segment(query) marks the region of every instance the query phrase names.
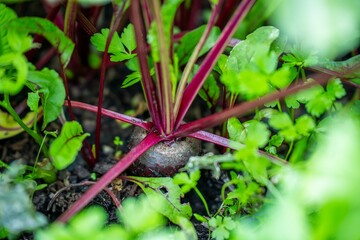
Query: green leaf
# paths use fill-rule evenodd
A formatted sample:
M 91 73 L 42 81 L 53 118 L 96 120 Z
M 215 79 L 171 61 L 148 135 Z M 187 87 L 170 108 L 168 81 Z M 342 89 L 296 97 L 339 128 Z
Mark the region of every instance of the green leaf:
M 296 129 L 289 115 L 286 113 L 280 112 L 282 113 L 274 114 L 269 120 L 269 125 L 277 130 L 281 130 L 279 131 L 279 135 L 284 137 L 287 141 L 294 141 L 298 136 Z
M 243 133 L 244 128 L 240 121 L 235 117 L 233 118 L 228 119 L 227 125 L 227 129 L 229 136 L 230 139 L 234 141 L 240 142 L 244 142 L 244 138 Z
M 247 67 L 247 65 L 257 60 L 260 60 L 261 58 L 256 56 L 263 56 L 267 55 L 271 45 L 274 41 L 274 40 L 278 38 L 279 34 L 279 30 L 274 27 L 267 26 L 265 27 L 261 27 L 257 29 L 252 33 L 247 36 L 245 40 L 238 43 L 232 50 L 228 58 L 227 65 L 228 70 L 233 70 L 231 71 L 239 72 Z
M 290 95 L 286 97 L 285 98 L 285 103 L 288 108 L 298 109 L 300 107 L 300 103 L 298 102 L 295 94 L 291 94 L 293 95 Z
M 95 33 L 90 39 L 91 42 L 97 50 L 103 52 L 105 49 L 106 42 L 109 34 L 109 29 L 107 28 L 103 28 L 102 30 L 101 28 L 101 33 Z M 111 53 L 118 51 L 117 47 L 118 48 L 123 48 L 123 46 L 121 42 L 117 32 L 114 32 L 114 34 L 110 44 L 108 52 Z
M 286 141 L 291 141 L 289 142 L 296 140 L 299 136 L 297 132 L 297 129 L 292 124 L 292 126 L 285 128 L 279 131 L 280 132 L 278 133 L 284 137 Z
M 182 204 L 180 199 L 183 195 L 179 186 L 175 184 L 172 178 L 155 178 L 135 177 L 131 177 L 135 183 L 140 186 L 147 196 L 159 196 L 165 200 L 163 206 L 154 206 L 158 212 L 162 213 L 165 216 L 173 223 L 178 224 L 182 217 L 183 218 L 189 219 L 192 215 L 192 209 L 188 203 Z
M 121 86 L 121 88 L 126 88 L 131 86 L 135 84 L 140 81 L 142 77 L 140 72 L 136 72 L 138 71 L 131 73 L 127 75 L 123 82 Z
M 137 54 L 130 54 L 121 52 L 117 52 L 116 54 L 110 56 L 110 60 L 113 62 L 119 62 L 131 59 L 137 56 L 135 55 Z
M 278 130 L 279 130 L 291 127 L 293 124 L 293 123 L 290 117 L 287 113 L 279 113 L 272 116 L 269 121 L 269 125 Z
M 215 216 L 217 217 L 212 217 L 209 221 L 209 226 L 214 227 L 214 228 L 218 226 L 219 225 L 221 225 L 222 221 L 221 216 Z
M 121 87 L 124 88 L 130 87 L 140 81 L 141 81 L 142 77 L 142 76 L 138 61 L 138 58 L 134 58 L 130 59 L 126 62 L 125 63 L 126 67 L 130 70 L 133 71 L 132 73 L 128 74 L 127 75 L 123 82 Z M 153 67 L 150 70 L 150 75 L 154 75 L 155 72 Z
M 158 63 L 160 60 L 160 54 L 159 50 L 157 33 L 156 24 L 153 22 L 150 27 L 147 37 L 147 41 L 151 48 L 151 54 L 152 60 L 154 63 Z
M 318 85 L 304 91 L 300 92 L 296 94 L 296 98 L 299 102 L 304 103 L 307 110 L 312 116 L 318 117 L 326 111 L 330 109 L 336 99 L 343 97 L 346 93 L 339 79 L 335 79 L 328 82 L 325 92 L 324 88 Z
M 195 219 L 201 222 L 207 222 L 207 219 L 201 215 L 200 215 L 196 213 L 194 213 L 194 215 Z
M 175 53 L 174 57 L 173 55 L 173 60 L 171 65 L 170 63 L 170 69 L 169 67 L 170 72 L 170 76 L 172 88 L 172 97 L 174 100 L 176 96 L 177 86 L 179 79 L 179 67 L 178 58 Z M 206 85 L 205 83 L 204 85 Z
M 277 135 L 274 135 L 270 138 L 269 143 L 271 145 L 277 147 L 281 146 L 282 142 L 283 144 L 284 138 L 282 136 L 275 134 Z
M 28 75 L 28 82 L 29 82 L 28 86 L 34 91 L 38 91 L 41 95 L 41 100 L 44 112 L 44 121 L 42 127 L 44 130 L 47 124 L 55 120 L 59 115 L 62 109 L 63 104 L 65 99 L 65 89 L 62 80 L 59 76 L 56 71 L 45 68 L 40 71 L 30 71 Z
M 214 228 L 215 228 L 212 233 L 211 236 L 217 240 L 219 240 L 228 239 L 230 235 L 230 230 L 234 229 L 236 225 L 234 221 L 229 217 L 225 217 L 223 218 L 219 215 L 214 218 L 214 217 L 209 220 L 209 225 Z
M 262 109 L 256 112 L 256 114 L 254 118 L 254 120 L 258 120 L 259 121 L 263 119 L 264 118 L 270 118 L 274 115 L 278 114 L 278 111 L 272 108 L 265 108 L 263 109 Z
M 120 138 L 119 136 L 116 136 L 113 141 L 114 145 L 117 146 L 122 146 L 124 143 Z
M 222 225 L 218 227 L 212 232 L 211 236 L 213 236 L 211 237 L 217 240 L 221 240 L 228 239 L 230 235 L 229 231 L 227 230 L 226 229 L 226 228 Z
M 233 219 L 229 217 L 225 217 L 224 216 L 223 223 L 228 230 L 230 230 L 234 229 L 236 225 Z
M 312 115 L 316 117 L 318 117 L 331 107 L 333 103 L 332 98 L 333 97 L 326 95 L 328 94 L 323 93 L 313 97 L 310 101 L 307 102 L 305 106 L 308 112 Z
M 22 54 L 18 53 L 8 53 L 0 56 L 0 93 L 6 93 L 12 95 L 16 95 L 23 87 L 26 81 L 28 73 L 28 67 L 26 58 Z
M 164 217 L 159 210 L 166 206 L 165 200 L 157 195 L 152 195 L 148 196 L 142 195 L 138 198 L 129 198 L 125 200 L 123 204 L 123 208 L 119 216 L 120 220 L 123 222 L 125 229 L 126 229 L 135 235 L 140 234 L 154 230 L 167 223 Z
M 272 85 L 280 89 L 287 87 L 292 82 L 294 74 L 294 69 L 291 69 L 287 67 L 283 67 L 279 69 L 272 74 L 269 80 Z
M 23 53 L 27 51 L 28 51 L 36 45 L 34 44 L 33 43 L 33 38 L 30 36 L 29 36 L 27 32 L 15 31 L 8 30 L 7 39 L 8 39 L 8 43 L 11 49 L 15 52 Z M 17 19 L 13 20 L 16 21 L 17 21 Z
M 49 153 L 53 160 L 55 167 L 59 170 L 61 170 L 73 163 L 82 145 L 83 140 L 91 134 L 84 133 L 81 126 L 78 122 L 73 121 L 67 122 L 63 125 L 61 133 L 58 138 L 53 141 L 50 147 Z
M 237 73 L 230 71 L 228 71 L 223 74 L 221 78 L 222 82 L 227 86 L 228 90 L 232 93 L 244 96 L 247 99 L 252 99 L 263 95 L 269 92 L 270 88 L 268 82 L 268 76 L 260 72 L 249 70 L 244 70 L 237 74 Z
M 71 220 L 69 223 L 69 227 L 75 236 L 82 239 L 93 236 L 99 233 L 103 228 L 106 222 L 107 216 L 107 215 L 104 209 L 98 206 L 94 206 L 90 208 L 83 211 L 82 211 L 73 218 Z M 88 229 L 85 232 L 84 229 Z
M 179 6 L 185 0 L 165 0 L 162 5 L 161 8 L 161 13 L 164 26 L 165 36 L 165 37 L 169 39 L 167 41 L 169 44 L 171 35 L 172 32 L 175 15 Z
M 68 224 L 61 224 L 55 222 L 45 229 L 40 229 L 36 231 L 35 236 L 35 240 L 55 240 L 60 239 L 64 240 L 77 239 L 81 240 L 90 239 L 100 240 L 101 239 L 130 239 L 131 233 L 125 230 L 122 225 L 118 224 L 105 225 L 107 222 L 107 215 L 106 211 L 102 208 L 98 206 L 92 206 L 86 209 L 85 209 L 76 215 L 70 220 Z
M 174 183 L 180 186 L 181 184 L 181 192 L 184 194 L 188 193 L 191 190 L 196 187 L 197 183 L 200 178 L 200 170 L 195 170 L 197 171 L 193 171 L 188 174 L 185 172 L 181 172 L 175 175 L 173 178 Z
M 302 138 L 298 141 L 295 144 L 293 150 L 289 159 L 289 162 L 293 164 L 304 160 L 304 155 L 307 151 L 307 147 L 309 143 L 309 142 L 307 137 L 303 137 L 305 138 Z
M 251 121 L 249 126 L 246 129 L 247 131 L 245 143 L 253 146 L 260 147 L 264 147 L 267 143 L 269 139 L 270 133 L 270 131 L 268 129 L 266 124 L 255 120 Z
M 269 125 L 276 129 L 276 130 L 280 130 L 279 135 L 284 137 L 287 141 L 293 141 L 297 139 L 302 136 L 308 136 L 311 131 L 315 128 L 315 123 L 311 117 L 307 115 L 303 115 L 297 118 L 296 123 L 294 124 L 287 113 L 279 113 L 272 116 L 269 121 Z M 282 139 L 278 139 L 279 141 Z M 281 145 L 277 145 L 277 147 L 279 146 Z M 281 144 L 282 140 L 280 143 Z
M 28 49 L 21 49 L 22 44 L 29 45 L 31 46 L 32 39 L 27 38 L 24 34 L 20 37 L 21 36 L 14 36 L 8 31 L 8 27 L 11 22 L 17 19 L 17 17 L 14 11 L 2 4 L 0 4 L 0 30 L 1 28 L 0 37 L 0 93 L 7 93 L 13 95 L 17 94 L 23 87 L 26 80 L 26 76 L 28 71 L 27 60 L 21 53 Z M 15 48 L 21 48 L 15 51 L 10 48 L 15 46 Z
M 39 101 L 40 101 L 40 97 L 38 92 L 31 92 L 29 93 L 28 94 L 27 105 L 28 105 L 31 111 L 36 112 L 38 111 Z
M 215 65 L 213 70 L 220 74 L 221 75 L 225 70 L 227 60 L 228 56 L 224 54 L 221 54 L 219 57 L 217 62 L 216 65 Z
M 269 139 L 270 133 L 268 129 L 266 124 L 255 120 L 251 120 L 246 123 L 247 124 L 246 131 L 245 147 L 235 152 L 235 159 L 239 160 L 243 162 L 246 169 L 256 181 L 265 185 L 267 181 L 267 167 L 271 164 L 266 158 L 259 156 L 258 151 L 258 147 L 264 147 L 267 143 Z
M 125 62 L 125 66 L 130 70 L 133 71 L 141 73 L 139 72 L 141 71 L 140 68 L 139 63 L 137 58 L 133 58 L 133 59 L 128 60 L 130 61 Z
M 121 35 L 121 40 L 122 44 L 126 47 L 128 53 L 130 53 L 135 50 L 136 46 L 135 34 L 134 30 L 134 26 L 131 24 L 128 25 L 128 26 L 124 28 L 123 32 Z
M 278 55 L 282 52 L 278 49 L 275 51 L 271 49 L 272 45 L 279 36 L 279 30 L 270 26 L 265 26 L 257 29 L 252 33 L 247 36 L 245 40 L 238 43 L 231 51 L 226 63 L 221 79 L 224 84 L 231 93 L 243 96 L 246 99 L 253 99 L 262 96 L 276 88 L 282 88 L 288 86 L 295 76 L 293 71 L 294 70 L 286 66 L 276 70 L 278 63 Z
M 250 173 L 256 181 L 264 185 L 266 185 L 266 184 L 268 180 L 268 176 L 267 169 L 270 165 L 270 163 L 268 159 L 264 157 L 258 156 L 257 157 L 249 158 L 244 158 L 243 161 L 246 168 Z
M 206 27 L 205 25 L 197 28 L 191 31 L 186 33 L 181 39 L 179 44 L 175 49 L 175 51 L 179 59 L 179 65 L 181 66 L 187 63 L 192 53 L 192 52 L 198 43 Z M 211 49 L 214 45 L 220 34 L 220 29 L 216 27 L 214 27 L 210 32 L 208 37 L 204 45 L 199 54 L 199 57 L 203 55 Z
M 266 147 L 265 148 L 266 152 L 267 152 L 273 155 L 277 156 L 277 148 L 274 146 L 270 145 Z
M 108 51 L 111 55 L 110 60 L 114 62 L 119 62 L 132 59 L 137 56 L 133 52 L 136 47 L 134 28 L 132 24 L 130 24 L 124 28 L 123 32 L 120 38 L 117 32 L 114 32 Z M 90 39 L 92 43 L 98 51 L 104 51 L 109 33 L 110 30 L 106 28 L 101 29 L 101 33 L 95 33 Z
M 322 86 L 317 85 L 315 86 L 310 88 L 303 91 L 298 92 L 300 93 L 295 94 L 297 100 L 302 103 L 306 103 L 311 100 L 315 98 L 319 95 L 323 94 L 325 92 Z M 312 81 L 314 80 L 309 80 Z
M 297 132 L 303 136 L 309 136 L 310 132 L 314 130 L 316 125 L 314 120 L 308 115 L 302 115 L 302 116 L 297 118 L 296 120 L 295 127 Z
M 333 99 L 340 98 L 341 98 L 346 95 L 346 92 L 340 80 L 341 79 L 334 79 L 330 81 L 329 82 L 326 87 L 326 91 L 329 95 L 333 97 Z
M 290 53 L 289 54 L 285 54 L 281 57 L 283 61 L 284 61 L 286 66 L 302 66 L 304 62 L 303 60 L 297 57 L 297 56 Z
M 61 61 L 64 65 L 66 67 L 69 62 L 71 58 L 72 53 L 74 49 L 74 44 L 58 27 L 48 20 L 43 18 L 35 17 L 24 17 L 13 20 L 8 26 L 8 32 L 14 34 L 20 34 L 22 37 L 24 33 L 28 34 L 29 33 L 42 35 L 57 49 L 61 56 Z
M 113 55 L 111 57 L 111 61 L 116 62 L 120 62 L 122 61 L 131 59 L 135 57 L 137 55 L 132 53 L 136 47 L 134 28 L 132 24 L 129 24 L 124 30 L 122 34 L 120 39 L 121 43 L 117 43 L 123 47 L 119 47 L 118 51 L 112 51 Z M 112 42 L 110 46 L 114 49 L 115 47 Z
M 276 87 L 281 88 L 287 86 L 293 79 L 293 75 L 289 68 L 285 67 L 275 71 L 278 63 L 278 53 L 271 50 L 271 46 L 279 36 L 279 30 L 273 27 L 268 26 L 259 28 L 247 36 L 245 40 L 238 43 L 231 51 L 226 63 L 224 71 L 221 77 L 221 80 L 230 92 L 236 94 L 243 96 L 246 99 L 251 99 L 260 97 L 272 90 L 269 83 L 273 84 Z
M 199 96 L 204 100 L 207 102 L 209 108 L 215 106 L 220 95 L 220 87 L 219 87 L 215 78 L 211 73 L 208 78 L 207 78 L 199 92 Z
M 0 3 L 0 30 L 1 28 L 0 35 L 0 56 L 6 53 L 8 53 L 12 51 L 10 48 L 9 43 L 7 37 L 7 32 L 8 32 L 6 27 L 12 20 L 17 18 L 17 16 L 15 12 L 10 8 L 6 7 L 5 5 Z

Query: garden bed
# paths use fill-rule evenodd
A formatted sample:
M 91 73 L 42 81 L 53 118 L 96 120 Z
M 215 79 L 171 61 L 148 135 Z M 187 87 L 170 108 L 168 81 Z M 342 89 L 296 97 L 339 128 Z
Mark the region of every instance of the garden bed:
M 360 154 L 357 144 L 360 137 L 360 75 L 359 34 L 360 18 L 355 10 L 360 8 L 358 1 L 352 0 L 314 3 L 310 0 L 296 1 L 229 0 L 209 1 L 158 0 L 106 1 L 15 1 L 0 3 L 0 137 L 0 238 L 17 239 L 217 239 L 359 239 L 360 231 L 354 227 L 360 220 L 359 194 L 357 189 L 360 179 L 358 174 Z

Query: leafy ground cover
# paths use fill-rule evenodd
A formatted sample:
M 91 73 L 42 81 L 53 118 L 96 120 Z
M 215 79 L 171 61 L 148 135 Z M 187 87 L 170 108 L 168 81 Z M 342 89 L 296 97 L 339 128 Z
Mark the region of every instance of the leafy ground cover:
M 357 239 L 360 234 L 356 227 L 360 209 L 357 199 L 358 169 L 360 154 L 358 149 L 360 108 L 359 93 L 359 75 L 360 67 L 358 51 L 360 19 L 356 11 L 360 4 L 356 1 L 302 1 L 184 1 L 180 0 L 158 1 L 80 1 L 48 2 L 3 1 L 0 5 L 0 76 L 1 110 L 0 120 L 1 162 L 0 238 L 69 239 L 109 238 L 120 239 L 311 239 Z M 21 9 L 32 9 L 33 4 L 38 6 L 33 14 Z

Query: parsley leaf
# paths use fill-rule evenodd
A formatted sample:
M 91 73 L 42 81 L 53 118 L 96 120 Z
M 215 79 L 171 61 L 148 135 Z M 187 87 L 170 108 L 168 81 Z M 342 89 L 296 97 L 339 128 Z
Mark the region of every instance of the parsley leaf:
M 132 53 L 136 47 L 134 28 L 132 24 L 130 24 L 124 28 L 123 32 L 120 38 L 117 32 L 115 32 L 111 41 L 108 52 L 111 54 L 110 57 L 111 61 L 115 62 L 119 62 L 127 60 L 134 58 L 137 54 Z M 101 29 L 101 33 L 97 33 L 92 36 L 90 40 L 97 50 L 104 52 L 106 43 L 110 30 L 107 28 Z
M 301 138 L 304 136 L 309 136 L 311 132 L 315 129 L 315 123 L 313 119 L 308 115 L 304 115 L 297 118 L 297 119 L 294 125 L 290 117 L 287 113 L 277 113 L 279 114 L 274 114 L 270 119 L 268 124 L 277 130 L 279 130 L 279 135 L 285 138 L 286 141 L 293 141 Z

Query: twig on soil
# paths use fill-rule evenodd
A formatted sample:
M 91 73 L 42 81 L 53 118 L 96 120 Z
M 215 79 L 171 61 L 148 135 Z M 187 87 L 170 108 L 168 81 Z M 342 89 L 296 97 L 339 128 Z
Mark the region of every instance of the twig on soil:
M 84 186 L 93 185 L 97 182 L 88 181 L 84 181 L 84 182 L 73 184 L 71 184 L 60 189 L 55 193 L 53 197 L 49 203 L 47 207 L 47 211 L 49 211 L 51 207 L 59 195 L 64 191 L 69 189 L 73 187 L 79 187 Z M 114 204 L 117 208 L 121 209 L 122 207 L 120 202 L 115 195 L 109 188 L 105 187 L 103 190 L 110 196 Z

